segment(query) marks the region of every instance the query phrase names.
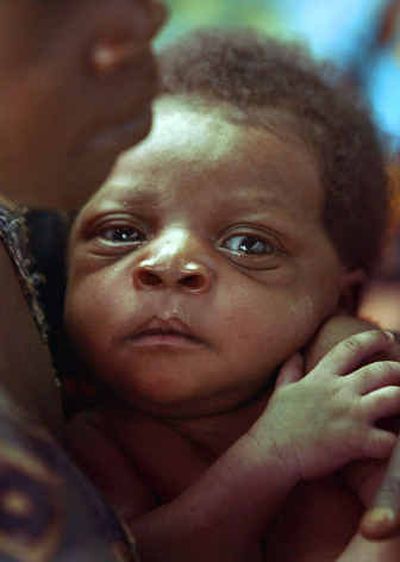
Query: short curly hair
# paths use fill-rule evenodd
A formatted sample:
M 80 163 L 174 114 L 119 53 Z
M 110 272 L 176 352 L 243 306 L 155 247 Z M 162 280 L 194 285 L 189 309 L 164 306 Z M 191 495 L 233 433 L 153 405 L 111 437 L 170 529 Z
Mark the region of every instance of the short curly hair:
M 222 103 L 240 110 L 245 119 L 262 127 L 262 112 L 274 110 L 292 121 L 293 132 L 304 142 L 310 146 L 319 163 L 321 181 L 326 193 L 322 221 L 343 264 L 350 268 L 360 268 L 370 274 L 380 256 L 387 225 L 390 195 L 382 148 L 369 113 L 354 92 L 350 93 L 331 66 L 314 62 L 304 47 L 296 43 L 281 42 L 254 31 L 245 29 L 224 30 L 220 29 L 201 29 L 183 37 L 160 53 L 162 93 L 199 98 L 212 105 Z

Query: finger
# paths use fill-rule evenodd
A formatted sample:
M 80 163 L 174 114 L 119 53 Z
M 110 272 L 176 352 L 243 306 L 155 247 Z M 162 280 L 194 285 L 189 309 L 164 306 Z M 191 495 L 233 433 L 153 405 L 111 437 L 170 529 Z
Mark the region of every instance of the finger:
M 319 373 L 328 373 L 331 375 L 345 375 L 355 370 L 372 356 L 389 348 L 393 345 L 394 338 L 393 334 L 389 332 L 377 330 L 373 330 L 352 335 L 338 344 L 325 355 L 316 366 L 313 371 L 318 370 Z
M 366 395 L 361 398 L 361 405 L 367 419 L 371 421 L 375 421 L 381 418 L 386 418 L 400 414 L 400 387 L 396 386 L 388 386 L 374 391 Z
M 290 384 L 299 380 L 304 376 L 304 368 L 303 359 L 300 353 L 296 353 L 287 360 L 280 369 L 275 385 L 276 388 L 284 386 Z
M 321 358 L 338 343 L 342 341 L 346 338 L 354 334 L 377 329 L 376 325 L 356 317 L 345 315 L 336 315 L 326 321 L 320 328 L 313 339 L 309 343 L 305 350 L 306 368 L 307 372 L 312 370 Z
M 362 453 L 362 457 L 366 457 L 374 459 L 387 459 L 390 455 L 396 443 L 396 436 L 390 432 L 377 428 L 371 428 L 368 432 L 364 440 Z
M 356 387 L 358 392 L 363 395 L 378 389 L 384 386 L 393 385 L 400 385 L 400 362 L 394 361 L 378 361 L 362 367 L 348 376 L 355 379 L 356 383 Z
M 385 350 L 384 354 L 377 354 L 377 359 L 385 359 L 385 360 L 389 359 L 395 361 L 400 361 L 400 333 L 395 331 L 391 331 L 394 339 L 392 345 L 386 350 Z
M 365 538 L 372 540 L 378 540 L 390 538 L 400 533 L 400 439 L 398 439 L 394 449 L 385 475 L 377 493 L 370 507 L 363 518 L 360 525 L 360 531 Z
M 365 509 L 370 506 L 383 479 L 383 477 L 387 467 L 387 459 L 378 460 L 376 459 L 359 459 L 361 460 L 354 461 L 344 467 L 342 472 L 346 482 L 362 502 Z

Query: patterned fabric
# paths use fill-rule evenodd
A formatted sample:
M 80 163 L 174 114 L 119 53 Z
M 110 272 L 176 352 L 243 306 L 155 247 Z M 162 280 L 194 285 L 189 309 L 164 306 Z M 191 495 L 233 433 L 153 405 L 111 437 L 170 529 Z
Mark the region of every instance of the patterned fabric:
M 43 282 L 43 278 L 40 273 L 34 270 L 33 264 L 29 255 L 27 230 L 25 222 L 24 210 L 14 211 L 0 205 L 0 237 L 14 265 L 23 291 L 42 338 L 47 342 L 47 327 L 44 315 L 38 300 L 38 287 Z
M 35 426 L 22 419 L 5 396 L 0 393 L 0 562 L 134 562 L 137 558 L 133 539 L 124 532 L 116 518 L 94 488 L 71 462 L 60 446 L 41 428 Z M 28 255 L 25 223 L 23 214 L 0 207 L 0 236 L 15 266 L 17 274 L 31 310 L 43 338 L 47 338 L 47 327 L 37 296 L 37 289 L 42 277 L 33 271 L 33 265 Z

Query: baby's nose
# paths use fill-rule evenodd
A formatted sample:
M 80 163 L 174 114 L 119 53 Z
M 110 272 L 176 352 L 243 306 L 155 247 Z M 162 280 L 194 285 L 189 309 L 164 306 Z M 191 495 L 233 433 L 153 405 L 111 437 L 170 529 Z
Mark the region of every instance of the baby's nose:
M 134 285 L 136 289 L 147 290 L 155 290 L 165 288 L 170 288 L 188 293 L 199 294 L 207 292 L 210 288 L 212 283 L 212 272 L 208 267 L 200 262 L 177 260 L 173 263 L 158 263 L 151 259 L 147 259 L 139 263 L 134 270 Z
M 92 44 L 90 52 L 90 62 L 95 73 L 102 75 L 112 73 L 127 65 L 132 61 L 136 61 L 141 51 L 154 37 L 166 18 L 166 9 L 164 3 L 160 0 L 145 0 L 141 3 L 130 0 L 113 0 L 109 6 L 114 6 L 114 10 L 106 21 L 99 22 L 96 37 Z
M 206 242 L 188 227 L 180 225 L 171 225 L 164 230 L 147 245 L 142 255 L 134 265 L 133 279 L 135 288 L 149 290 L 168 288 L 197 294 L 206 292 L 210 289 L 214 275 L 214 271 L 210 266 Z

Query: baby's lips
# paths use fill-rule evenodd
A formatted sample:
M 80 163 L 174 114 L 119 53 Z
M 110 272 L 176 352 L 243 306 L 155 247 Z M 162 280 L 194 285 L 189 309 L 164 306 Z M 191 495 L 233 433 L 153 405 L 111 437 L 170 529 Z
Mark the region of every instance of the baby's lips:
M 130 335 L 135 338 L 145 335 L 168 334 L 175 335 L 179 335 L 195 341 L 202 341 L 189 327 L 189 326 L 177 317 L 173 317 L 165 319 L 157 317 L 152 317 L 151 319 L 144 322 Z

